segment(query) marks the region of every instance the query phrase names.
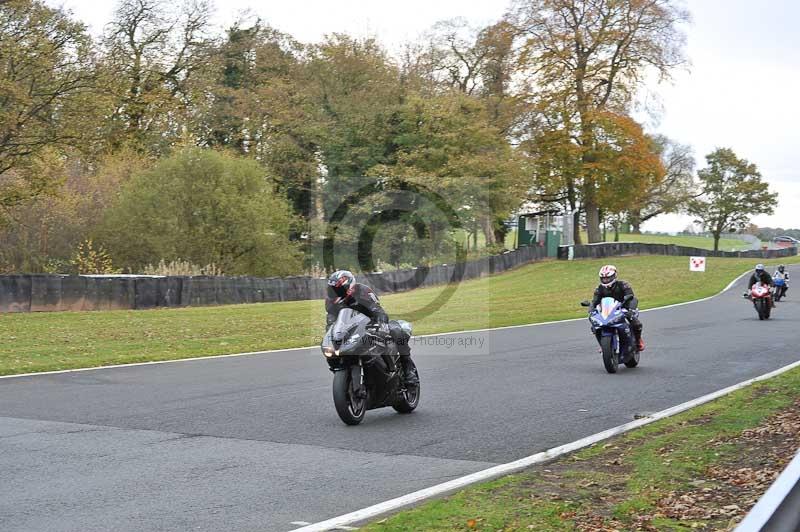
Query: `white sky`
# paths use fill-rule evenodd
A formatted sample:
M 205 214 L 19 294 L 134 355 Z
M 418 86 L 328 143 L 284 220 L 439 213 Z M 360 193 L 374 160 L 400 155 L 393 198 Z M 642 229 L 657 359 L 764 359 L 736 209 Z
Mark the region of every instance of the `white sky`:
M 688 42 L 687 54 L 692 62 L 690 71 L 677 73 L 672 84 L 652 87 L 662 109 L 659 123 L 649 125 L 651 129 L 694 147 L 700 167 L 704 166 L 703 156 L 717 147 L 730 147 L 739 155 L 757 164 L 765 178 L 780 195 L 775 215 L 755 217 L 754 222 L 761 226 L 800 227 L 800 171 L 796 159 L 800 154 L 800 32 L 795 31 L 800 15 L 800 2 L 793 0 L 687 0 L 694 22 L 687 28 Z M 375 0 L 306 0 L 302 2 L 242 0 L 216 0 L 215 23 L 225 27 L 247 9 L 267 23 L 305 42 L 318 41 L 324 33 L 345 32 L 358 36 L 377 36 L 391 51 L 407 40 L 412 40 L 439 20 L 462 16 L 477 26 L 493 22 L 503 15 L 508 1 L 466 0 L 407 0 L 403 3 Z M 49 4 L 69 9 L 97 35 L 111 16 L 116 2 L 91 0 L 47 0 Z M 691 220 L 684 216 L 662 216 L 648 223 L 643 229 L 662 231 L 681 231 Z

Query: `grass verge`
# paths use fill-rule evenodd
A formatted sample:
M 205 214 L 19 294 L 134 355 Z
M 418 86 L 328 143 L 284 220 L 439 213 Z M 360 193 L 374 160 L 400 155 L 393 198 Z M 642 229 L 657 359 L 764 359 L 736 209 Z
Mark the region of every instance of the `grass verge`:
M 597 532 L 617 530 L 730 530 L 745 515 L 789 461 L 800 444 L 800 369 L 794 369 L 777 377 L 752 386 L 669 419 L 663 420 L 525 472 L 473 487 L 372 524 L 361 530 L 386 532 L 412 530 L 534 530 L 538 531 L 577 530 Z
M 29 313 L 0 315 L 0 375 L 173 359 L 314 345 L 318 342 L 324 326 L 323 301 L 298 301 L 277 303 L 136 311 Z M 504 274 L 460 283 L 441 308 L 428 312 L 447 287 L 437 287 L 384 296 L 382 302 L 392 317 L 407 319 L 414 323 L 415 334 L 423 334 L 534 323 L 585 316 L 585 311 L 576 303 L 590 296 L 597 282 L 597 272 L 603 261 L 548 261 L 529 265 Z M 643 309 L 697 299 L 716 294 L 735 277 L 753 266 L 754 260 L 710 258 L 706 273 L 690 273 L 686 257 L 641 256 L 614 259 L 622 277 L 632 283 Z M 794 257 L 779 262 L 798 263 L 800 258 Z M 778 260 L 764 262 L 774 266 Z
M 622 242 L 634 242 L 660 244 L 668 244 L 712 250 L 714 245 L 713 238 L 701 236 L 683 235 L 672 236 L 670 235 L 636 234 L 621 233 L 619 239 Z M 726 238 L 721 238 L 719 242 L 719 251 L 738 251 L 751 249 L 748 242 L 736 239 Z M 606 236 L 606 242 L 613 242 L 614 238 L 613 233 L 608 233 Z M 586 240 L 584 233 L 584 243 Z

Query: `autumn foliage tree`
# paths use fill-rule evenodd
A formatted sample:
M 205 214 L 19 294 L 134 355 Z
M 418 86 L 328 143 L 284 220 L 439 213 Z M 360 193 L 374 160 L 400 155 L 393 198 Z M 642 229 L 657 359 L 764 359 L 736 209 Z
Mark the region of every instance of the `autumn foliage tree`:
M 5 210 L 52 190 L 58 184 L 48 173 L 41 171 L 43 153 L 53 154 L 53 150 L 79 145 L 86 134 L 86 118 L 90 91 L 94 85 L 93 58 L 90 39 L 83 24 L 73 20 L 61 10 L 48 7 L 45 3 L 37 0 L 11 0 L 0 3 L 0 222 Z
M 578 189 L 586 215 L 589 242 L 600 242 L 600 200 L 591 168 L 594 145 L 594 118 L 607 111 L 625 115 L 647 72 L 654 71 L 666 79 L 673 69 L 684 62 L 683 41 L 680 24 L 688 19 L 688 13 L 671 0 L 600 0 L 596 1 L 572 0 L 517 0 L 507 18 L 520 35 L 519 74 L 525 80 L 528 93 L 537 100 L 539 109 L 557 122 L 557 128 L 568 132 L 570 141 L 577 145 L 581 153 L 581 163 L 575 175 L 564 176 Z
M 653 183 L 643 190 L 639 201 L 628 210 L 628 219 L 632 232 L 639 233 L 641 224 L 659 215 L 682 211 L 697 194 L 694 178 L 695 168 L 695 161 L 693 152 L 690 146 L 676 142 L 662 135 L 657 135 L 652 138 L 655 151 L 660 157 L 664 170 L 664 178 L 657 183 Z

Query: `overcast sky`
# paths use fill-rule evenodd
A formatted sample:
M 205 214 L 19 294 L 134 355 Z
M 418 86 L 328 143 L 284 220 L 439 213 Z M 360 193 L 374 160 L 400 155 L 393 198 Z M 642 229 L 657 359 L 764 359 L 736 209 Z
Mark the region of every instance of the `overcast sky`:
M 800 2 L 793 0 L 688 0 L 694 22 L 687 28 L 688 42 L 687 54 L 692 64 L 689 71 L 677 72 L 673 84 L 652 87 L 661 109 L 658 123 L 648 123 L 648 129 L 693 146 L 700 165 L 704 164 L 703 156 L 717 147 L 730 147 L 740 156 L 756 163 L 774 190 L 780 193 L 779 205 L 774 216 L 760 216 L 753 220 L 761 226 L 800 227 L 800 166 L 796 161 L 800 147 L 800 34 L 795 28 L 800 16 Z M 305 42 L 318 41 L 324 33 L 345 32 L 359 36 L 376 36 L 391 50 L 416 37 L 439 20 L 462 16 L 477 25 L 489 24 L 503 15 L 508 3 L 482 0 L 407 0 L 403 3 L 369 0 L 306 0 L 302 2 L 242 0 L 216 0 L 215 24 L 228 25 L 244 10 L 249 10 L 271 25 Z M 52 5 L 65 7 L 86 23 L 96 35 L 111 17 L 116 2 L 91 0 L 47 0 Z M 680 231 L 692 220 L 681 216 L 663 216 L 645 225 L 644 230 Z

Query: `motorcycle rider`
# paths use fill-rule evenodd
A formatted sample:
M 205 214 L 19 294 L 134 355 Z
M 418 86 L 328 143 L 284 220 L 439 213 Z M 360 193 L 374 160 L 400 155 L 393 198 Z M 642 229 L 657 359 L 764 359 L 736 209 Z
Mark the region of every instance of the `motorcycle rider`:
M 784 280 L 784 284 L 782 288 L 782 292 L 781 296 L 785 297 L 787 290 L 788 292 L 789 278 L 789 274 L 785 270 L 785 265 L 779 265 L 777 271 L 773 274 L 773 279 L 777 278 L 781 278 Z
M 636 341 L 638 351 L 644 351 L 645 345 L 642 336 L 643 325 L 638 318 L 638 301 L 634 294 L 632 287 L 628 282 L 617 278 L 617 268 L 613 265 L 605 265 L 599 270 L 600 284 L 595 290 L 590 309 L 595 309 L 602 299 L 606 297 L 611 297 L 622 303 L 623 308 L 628 309 L 627 318 Z
M 395 321 L 389 319 L 387 314 L 380 304 L 377 296 L 371 288 L 355 281 L 355 276 L 348 270 L 339 270 L 330 275 L 328 282 L 328 296 L 326 300 L 327 324 L 328 328 L 337 318 L 340 310 L 347 308 L 355 310 L 367 316 L 376 324 L 387 325 L 390 336 L 397 347 L 404 376 L 405 384 L 410 385 L 418 384 L 418 377 L 411 364 L 409 364 L 411 352 L 409 344 L 410 335 Z
M 756 283 L 761 283 L 774 288 L 774 283 L 772 277 L 767 273 L 763 264 L 759 263 L 755 267 L 754 273 L 750 276 L 748 284 L 748 292 L 745 293 L 746 298 L 750 296 L 750 292 L 749 292 Z M 773 309 L 775 306 L 774 299 L 770 296 L 770 304 Z
M 770 285 L 768 286 L 773 286 L 774 284 L 772 277 L 766 272 L 763 264 L 760 263 L 755 266 L 755 269 L 749 280 L 748 289 L 752 289 L 753 285 L 760 282 L 760 283 Z

